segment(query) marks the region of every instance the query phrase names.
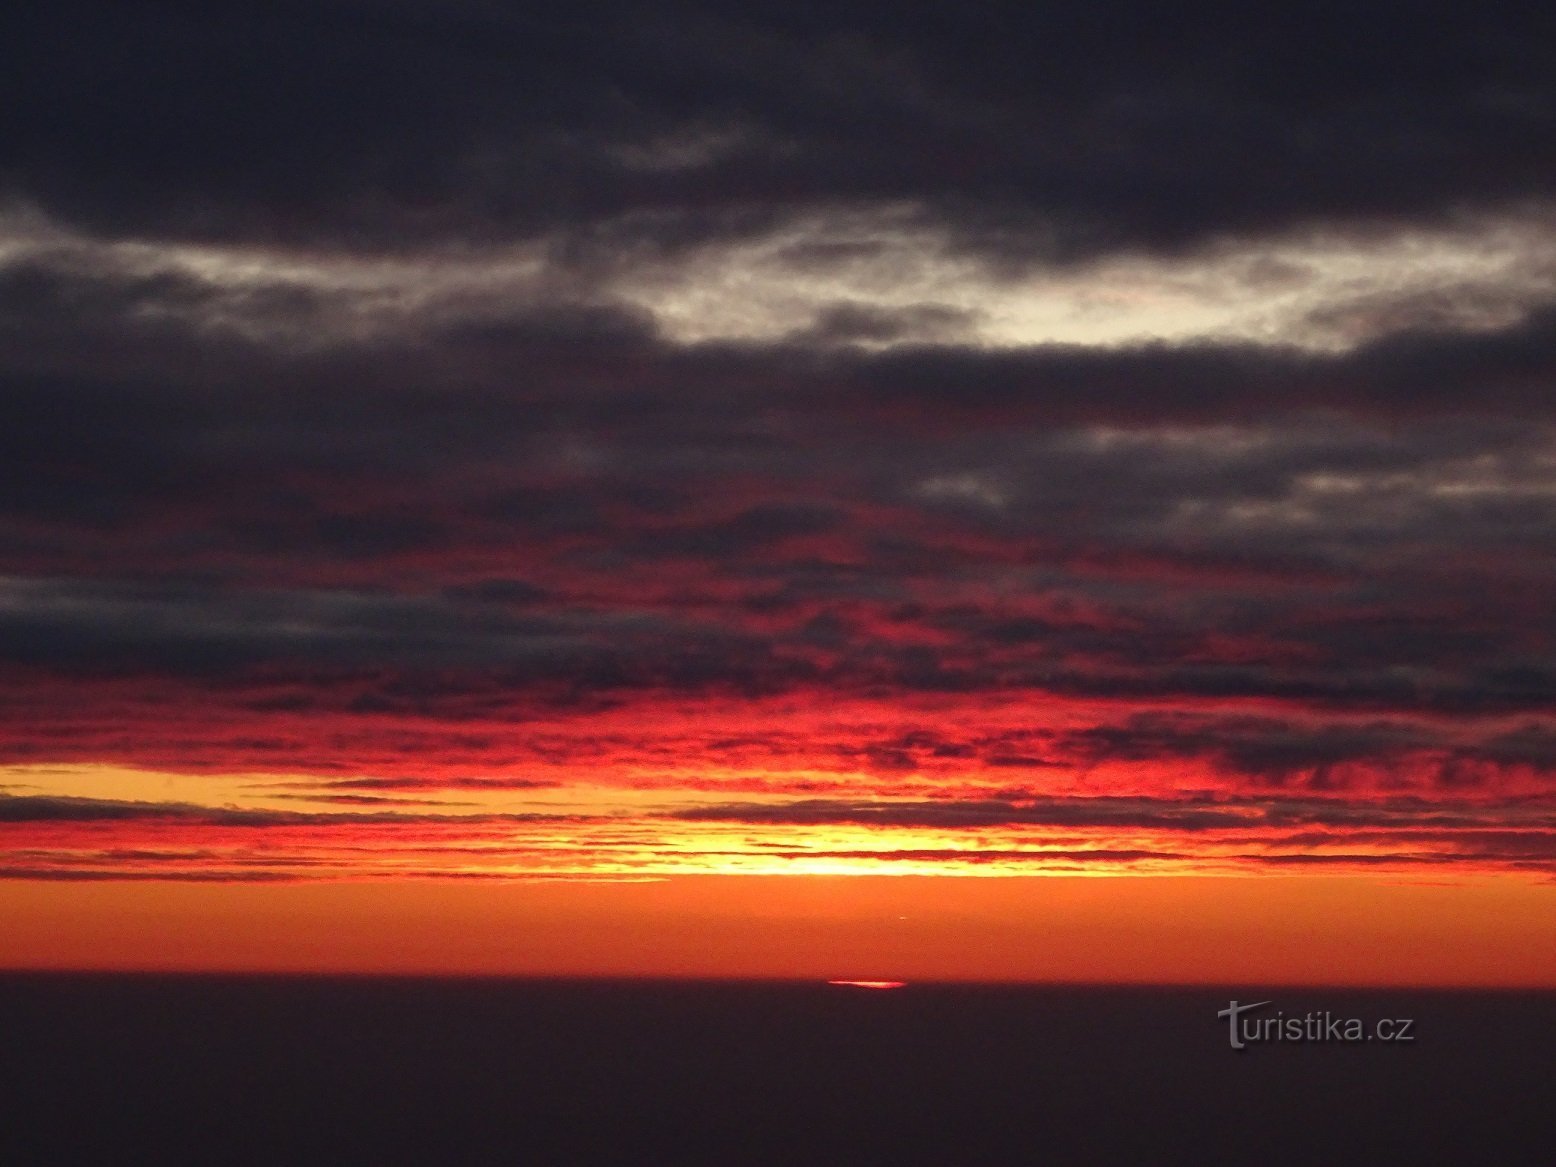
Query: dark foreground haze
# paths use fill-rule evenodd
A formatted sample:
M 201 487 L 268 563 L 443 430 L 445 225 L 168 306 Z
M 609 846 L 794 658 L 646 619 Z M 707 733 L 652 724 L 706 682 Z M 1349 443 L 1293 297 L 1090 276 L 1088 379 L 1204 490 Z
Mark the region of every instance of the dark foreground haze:
M 1252 1163 L 1549 1163 L 1551 1065 L 1556 996 L 1548 993 L 942 986 L 912 985 L 890 992 L 818 984 L 68 975 L 10 975 L 0 979 L 0 1087 L 5 1101 L 0 1160 L 8 1164 L 577 1163 L 996 1163 L 1202 1161 Z M 1232 1051 L 1227 1022 L 1215 1016 L 1231 1000 L 1273 1002 L 1260 1013 L 1414 1020 L 1412 1043 L 1281 1042 Z

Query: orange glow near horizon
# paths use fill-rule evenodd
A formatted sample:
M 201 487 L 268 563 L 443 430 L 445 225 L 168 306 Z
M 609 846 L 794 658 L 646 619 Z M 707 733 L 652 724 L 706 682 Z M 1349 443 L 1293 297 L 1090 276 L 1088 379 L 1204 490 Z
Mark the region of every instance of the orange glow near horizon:
M 1168 775 L 1124 793 L 912 785 L 909 777 L 815 776 L 809 788 L 770 789 L 739 774 L 712 781 L 621 784 L 578 773 L 572 782 L 348 780 L 281 774 L 180 774 L 101 765 L 8 767 L 0 829 L 0 968 L 464 975 L 793 978 L 859 986 L 931 981 L 1162 983 L 1252 982 L 1556 987 L 1556 882 L 1528 860 L 1556 836 L 1546 800 L 1483 792 L 1448 803 L 1349 790 L 1343 798 L 1171 787 Z
M 510 879 L 655 879 L 682 875 L 950 876 L 1275 874 L 1293 869 L 1453 881 L 1492 875 L 1535 877 L 1528 858 L 1556 840 L 1556 818 L 1547 801 L 1517 792 L 1481 794 L 1447 803 L 1348 790 L 1343 797 L 1278 797 L 1266 791 L 1175 789 L 1164 776 L 1153 786 L 1054 791 L 873 781 L 854 775 L 815 776 L 803 789 L 767 789 L 737 775 L 715 782 L 620 785 L 576 772 L 571 783 L 316 778 L 281 774 L 189 774 L 100 765 L 0 769 L 7 810 L 0 818 L 0 849 L 8 878 L 247 881 L 461 878 Z
M 431 880 L 244 884 L 12 880 L 0 887 L 0 968 L 455 975 L 768 978 L 1018 982 L 1347 984 L 1370 985 L 1556 987 L 1556 886 L 1546 881 L 1490 878 L 1448 885 L 1308 875 L 1251 877 L 1008 878 L 687 876 L 633 883 Z

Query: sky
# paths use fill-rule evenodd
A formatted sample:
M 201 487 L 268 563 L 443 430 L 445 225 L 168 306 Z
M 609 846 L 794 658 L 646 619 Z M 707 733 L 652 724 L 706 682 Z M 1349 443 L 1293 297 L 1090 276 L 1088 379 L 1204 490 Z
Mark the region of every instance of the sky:
M 0 46 L 0 921 L 0 966 L 1099 980 L 1556 985 L 1556 15 L 1537 5 L 1128 3 L 508 4 L 490 0 L 316 0 L 258 6 L 68 1 L 5 15 Z

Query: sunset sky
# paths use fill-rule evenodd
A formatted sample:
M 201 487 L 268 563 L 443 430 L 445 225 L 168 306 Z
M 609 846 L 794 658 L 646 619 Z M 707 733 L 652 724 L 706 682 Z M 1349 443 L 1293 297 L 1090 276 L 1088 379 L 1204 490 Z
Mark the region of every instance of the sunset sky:
M 252 7 L 64 0 L 6 16 L 0 32 L 0 967 L 1556 986 L 1556 11 L 1531 5 L 820 3 L 508 4 L 493 0 L 314 0 Z

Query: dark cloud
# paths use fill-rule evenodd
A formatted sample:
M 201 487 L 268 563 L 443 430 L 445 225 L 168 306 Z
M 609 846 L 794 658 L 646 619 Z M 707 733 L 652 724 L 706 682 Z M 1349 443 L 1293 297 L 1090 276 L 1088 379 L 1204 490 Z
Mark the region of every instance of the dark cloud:
M 1124 607 L 1110 628 L 1084 616 L 1031 618 L 956 608 L 909 618 L 858 600 L 773 624 L 680 597 L 656 607 L 553 604 L 548 610 L 373 590 L 331 589 L 263 590 L 201 584 L 107 583 L 45 579 L 7 581 L 0 588 L 1 663 L 69 678 L 157 677 L 216 686 L 257 713 L 340 712 L 467 719 L 475 698 L 492 718 L 568 686 L 596 695 L 673 692 L 751 696 L 827 688 L 844 697 L 884 691 L 960 694 L 1035 691 L 1117 701 L 1148 699 L 1262 699 L 1324 708 L 1480 715 L 1548 709 L 1556 675 L 1549 662 L 1520 651 L 1517 617 L 1462 643 L 1449 638 L 1429 652 L 1417 645 L 1418 625 L 1378 626 L 1352 654 L 1344 649 L 1345 622 L 1295 630 L 1274 642 L 1229 628 L 1225 600 L 1202 611 Z M 1100 727 L 1069 742 L 1080 758 L 1212 752 L 1205 738 L 1228 733 L 1222 759 L 1239 771 L 1266 775 L 1369 753 L 1368 733 L 1317 734 L 1271 721 L 1229 719 L 1206 730 L 1195 720 L 1168 717 L 1116 731 Z M 985 765 L 1045 765 L 1029 746 L 1005 744 L 983 751 Z M 1236 620 L 1279 630 L 1294 601 L 1255 605 Z M 870 748 L 873 766 L 911 767 L 918 751 L 887 742 Z M 1413 743 L 1408 729 L 1386 744 L 1398 754 Z M 1517 741 L 1509 741 L 1498 756 L 1510 759 Z
M 339 825 L 343 823 L 386 824 L 508 822 L 512 823 L 579 822 L 581 816 L 538 814 L 459 815 L 455 816 L 378 810 L 365 812 L 316 812 L 205 806 L 187 803 L 133 801 L 65 796 L 29 795 L 0 795 L 0 823 L 67 823 L 142 822 L 169 823 L 207 827 L 298 827 Z
M 1425 779 L 1447 786 L 1477 786 L 1519 772 L 1548 781 L 1556 776 L 1549 728 L 1533 723 L 1513 731 L 1476 731 L 1432 721 L 1301 722 L 1265 716 L 1211 716 L 1176 713 L 1135 715 L 1123 724 L 1098 725 L 1064 735 L 1053 743 L 1058 755 L 1090 765 L 1105 762 L 1153 763 L 1168 758 L 1212 760 L 1219 769 L 1274 785 L 1299 784 L 1321 789 L 1413 783 Z
M 763 853 L 796 860 L 819 859 L 867 860 L 878 862 L 904 862 L 982 865 L 1019 863 L 1089 865 L 1131 863 L 1156 860 L 1182 860 L 1188 857 L 1178 852 L 1135 849 L 1099 848 L 1077 849 L 1049 848 L 938 848 L 879 850 L 816 850 L 772 851 Z
M 506 605 L 525 605 L 537 603 L 550 597 L 544 588 L 520 579 L 488 579 L 449 587 L 444 593 L 454 598 Z
M 1242 343 L 1162 343 L 1104 348 L 1057 344 L 990 352 L 957 345 L 902 346 L 876 355 L 840 357 L 836 367 L 848 397 L 870 413 L 923 421 L 937 412 L 998 423 L 1056 423 L 1247 422 L 1271 415 L 1323 409 L 1360 416 L 1512 414 L 1546 416 L 1552 404 L 1550 372 L 1556 360 L 1556 315 L 1544 308 L 1505 328 L 1473 331 L 1411 329 L 1384 336 L 1336 356 Z
M 472 803 L 446 799 L 404 798 L 364 794 L 319 792 L 314 794 L 298 794 L 276 793 L 270 797 L 287 801 L 322 803 L 338 806 L 395 807 L 439 807 L 468 806 Z
M 478 777 L 451 775 L 430 777 L 374 777 L 334 780 L 318 785 L 288 784 L 291 788 L 317 790 L 327 795 L 340 791 L 363 791 L 380 790 L 414 792 L 434 790 L 474 790 L 509 791 L 554 788 L 558 783 L 541 779 L 529 779 L 514 777 Z
M 216 868 L 196 870 L 169 870 L 164 868 L 142 871 L 116 866 L 96 869 L 71 867 L 0 865 L 0 879 L 36 881 L 91 882 L 114 881 L 161 881 L 207 883 L 292 882 L 306 877 L 298 873 L 283 871 L 233 871 Z
M 946 799 L 942 800 L 800 799 L 779 803 L 739 802 L 701 806 L 678 811 L 674 817 L 690 821 L 725 821 L 796 826 L 828 824 L 943 829 L 996 829 L 1035 826 L 1063 828 L 1195 832 L 1259 833 L 1272 828 L 1284 833 L 1317 826 L 1337 831 L 1496 828 L 1513 815 L 1531 828 L 1548 834 L 1556 825 L 1549 800 L 1503 799 L 1445 809 L 1434 801 L 1407 795 L 1353 802 L 1331 797 L 1216 797 L 1198 796 L 1157 798 L 1094 795 L 1077 797 L 1037 797 L 1022 799 Z
M 903 309 L 884 309 L 868 304 L 843 302 L 820 310 L 811 324 L 785 338 L 787 343 L 800 346 L 917 341 L 943 333 L 953 335 L 964 331 L 976 323 L 976 313 L 935 304 L 922 304 Z
M 913 801 L 806 799 L 780 803 L 735 803 L 696 807 L 677 812 L 676 817 L 689 821 L 714 820 L 793 825 L 855 824 L 860 825 L 957 829 L 1019 825 L 1082 827 L 1151 827 L 1187 830 L 1251 826 L 1250 817 L 1237 806 L 1223 807 L 1204 801 L 1180 802 L 1099 796 L 1094 798 L 1048 799 L 1020 802 L 1004 799 Z
M 1428 2 L 1308 6 L 1284 15 L 1213 1 L 1195 4 L 1103 3 L 1078 10 L 999 4 L 949 9 L 935 4 L 792 5 L 764 15 L 719 2 L 671 5 L 652 14 L 611 2 L 548 10 L 504 4 L 281 3 L 246 17 L 185 4 L 66 3 L 8 18 L 0 129 L 9 186 L 100 229 L 222 236 L 398 238 L 436 232 L 475 238 L 636 217 L 659 244 L 734 230 L 767 217 L 838 202 L 911 202 L 987 254 L 1064 256 L 1117 247 L 1175 247 L 1230 231 L 1260 231 L 1310 220 L 1446 215 L 1466 203 L 1534 198 L 1551 194 L 1552 21 L 1535 6 L 1497 4 L 1468 15 Z

